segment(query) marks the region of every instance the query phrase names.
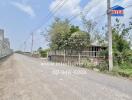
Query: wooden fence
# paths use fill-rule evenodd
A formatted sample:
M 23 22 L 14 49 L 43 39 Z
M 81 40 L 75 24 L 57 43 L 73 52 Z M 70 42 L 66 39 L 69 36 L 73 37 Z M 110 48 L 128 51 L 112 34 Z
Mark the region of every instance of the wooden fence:
M 90 61 L 94 64 L 96 64 L 96 65 L 100 63 L 105 57 L 106 56 L 101 56 L 101 52 L 103 51 L 84 51 L 80 52 L 74 51 L 67 51 L 63 50 L 65 51 L 50 51 L 48 54 L 48 59 L 51 61 L 55 62 L 66 63 L 74 65 L 78 65 L 76 64 L 80 65 L 85 61 L 89 60 Z

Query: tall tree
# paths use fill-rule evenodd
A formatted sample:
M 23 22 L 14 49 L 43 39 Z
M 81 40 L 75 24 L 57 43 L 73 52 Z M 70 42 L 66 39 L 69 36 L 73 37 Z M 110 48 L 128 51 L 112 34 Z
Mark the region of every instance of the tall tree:
M 49 31 L 49 34 L 51 38 L 51 43 L 50 45 L 52 49 L 57 50 L 68 50 L 70 49 L 79 51 L 85 48 L 86 48 L 87 44 L 88 46 L 90 41 L 90 37 L 89 33 L 81 31 L 79 27 L 78 26 L 70 25 L 68 21 L 69 20 L 65 20 L 63 21 L 57 18 L 53 24 L 52 23 L 51 27 Z
M 79 51 L 79 52 L 83 50 L 84 49 L 89 46 L 90 42 L 90 38 L 87 33 L 88 32 L 78 31 L 76 32 L 74 32 L 71 36 L 69 40 L 70 42 L 69 41 L 71 49 L 74 50 Z
M 96 27 L 97 23 L 91 20 L 86 20 L 88 19 L 84 16 L 82 16 L 82 22 L 84 29 L 88 34 L 89 36 L 90 34 L 90 38 L 91 42 L 95 41 L 96 38 L 97 40 L 96 35 L 97 37 L 97 32 Z
M 131 41 L 129 40 L 130 36 L 129 34 L 130 34 L 132 29 L 132 25 L 130 23 L 127 28 L 126 25 L 121 23 L 120 22 L 117 18 L 116 20 L 116 23 L 112 29 L 113 39 L 113 47 L 114 55 L 115 59 L 119 62 L 117 63 L 122 63 L 129 60 L 129 59 L 132 55 L 131 47 L 130 43 Z
M 64 40 L 67 40 L 64 38 L 68 38 L 68 37 L 70 33 L 70 25 L 68 20 L 67 19 L 63 21 L 58 18 L 57 17 L 51 26 L 48 32 L 50 36 L 51 41 L 50 45 L 52 49 L 56 50 L 57 48 L 57 50 L 65 48 L 65 44 L 64 46 L 65 42 L 68 42 Z

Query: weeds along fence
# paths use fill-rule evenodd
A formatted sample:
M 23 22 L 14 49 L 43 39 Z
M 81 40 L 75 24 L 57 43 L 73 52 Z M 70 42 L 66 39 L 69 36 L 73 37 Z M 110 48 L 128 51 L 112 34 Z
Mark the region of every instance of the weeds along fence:
M 51 51 L 48 53 L 48 57 L 49 61 L 64 63 L 70 64 L 73 65 L 82 65 L 87 62 L 89 62 L 94 65 L 98 65 L 100 62 L 104 61 L 105 57 L 106 56 L 101 56 L 101 51 L 83 51 L 79 52 L 75 51 L 67 51 L 63 50 L 65 51 Z

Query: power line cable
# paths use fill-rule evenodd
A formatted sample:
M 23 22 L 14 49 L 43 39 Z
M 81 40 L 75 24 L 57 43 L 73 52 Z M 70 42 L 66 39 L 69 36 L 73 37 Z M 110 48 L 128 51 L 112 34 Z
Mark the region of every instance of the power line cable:
M 48 19 L 49 20 L 45 23 L 46 25 L 48 21 L 57 13 L 60 8 L 64 6 L 64 4 L 69 0 L 63 0 L 63 1 L 59 3 L 59 0 L 58 2 L 54 9 L 55 9 L 53 14 L 52 12 L 50 15 L 50 13 L 47 15 Z M 82 12 L 80 12 L 80 13 L 74 16 L 71 16 L 70 21 L 69 19 L 70 22 L 76 18 L 80 15 L 81 15 Z M 105 14 L 95 17 L 94 19 L 97 19 L 106 15 L 106 12 Z M 94 8 L 92 6 L 89 10 L 85 11 L 85 13 L 88 12 Z M 43 24 L 39 26 L 36 30 L 41 28 L 44 24 Z M 124 8 L 128 8 L 132 7 L 132 5 L 128 5 L 127 7 Z M 30 33 L 30 36 L 25 40 L 26 42 L 31 35 Z M 34 32 L 33 30 L 32 34 Z
M 44 25 L 48 23 L 47 22 L 59 11 L 57 10 L 60 10 L 68 0 L 63 0 L 63 1 L 59 3 L 59 1 L 57 4 L 54 9 L 55 9 L 54 12 L 55 13 L 49 13 L 47 16 L 48 18 L 46 23 L 42 24 L 34 30 L 33 29 L 32 33 L 30 33 L 28 38 L 23 42 L 25 42 L 31 37 L 33 33 L 39 29 Z
M 79 14 L 74 16 L 69 20 L 72 21 L 73 20 L 81 14 L 82 13 Z M 93 19 L 97 19 L 106 15 L 108 15 L 106 13 L 104 14 L 96 17 Z M 132 5 L 129 5 L 124 8 L 128 8 L 132 7 Z M 89 11 L 93 9 L 91 7 L 91 9 Z M 88 12 L 88 11 L 87 10 L 87 12 Z

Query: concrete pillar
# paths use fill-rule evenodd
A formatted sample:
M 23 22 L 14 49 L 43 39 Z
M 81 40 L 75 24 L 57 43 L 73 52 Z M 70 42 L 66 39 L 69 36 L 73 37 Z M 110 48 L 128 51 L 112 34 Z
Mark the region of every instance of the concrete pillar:
M 3 48 L 4 36 L 4 30 L 0 29 L 0 56 L 4 55 L 3 54 Z
M 0 40 L 3 41 L 4 41 L 4 30 L 0 29 Z

